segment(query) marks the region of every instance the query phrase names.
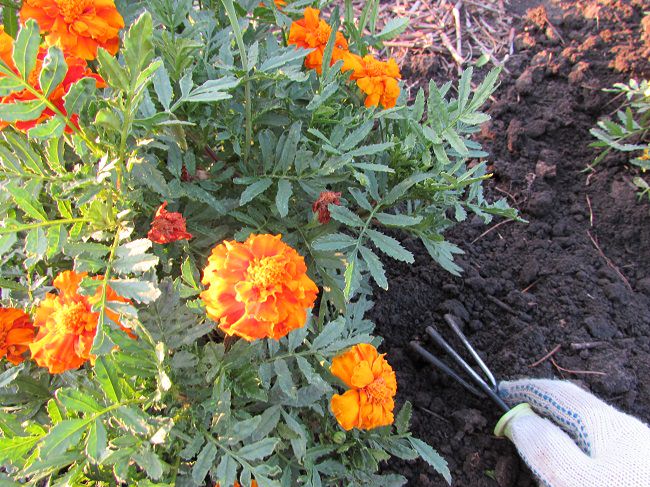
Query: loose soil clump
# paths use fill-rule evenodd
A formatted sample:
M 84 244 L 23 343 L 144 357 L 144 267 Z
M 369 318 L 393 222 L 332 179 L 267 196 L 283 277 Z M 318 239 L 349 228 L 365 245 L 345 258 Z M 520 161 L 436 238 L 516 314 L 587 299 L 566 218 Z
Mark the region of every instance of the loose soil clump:
M 477 400 L 445 377 L 414 359 L 407 345 L 412 336 L 423 336 L 426 325 L 437 325 L 444 332 L 443 313 L 453 313 L 461 319 L 466 334 L 501 380 L 527 377 L 572 379 L 612 404 L 648 423 L 650 416 L 650 204 L 637 202 L 632 179 L 636 174 L 621 155 L 610 156 L 592 172 L 583 172 L 596 155 L 589 132 L 599 117 L 614 113 L 621 101 L 602 91 L 616 82 L 649 75 L 650 27 L 648 17 L 643 20 L 641 1 L 588 1 L 572 2 L 512 2 L 513 13 L 520 14 L 515 42 L 517 52 L 511 57 L 489 112 L 494 119 L 481 132 L 482 141 L 492 158 L 494 177 L 487 190 L 494 197 L 507 197 L 529 223 L 495 222 L 488 228 L 476 217 L 449 232 L 448 237 L 467 251 L 458 261 L 465 273 L 458 279 L 433 264 L 425 249 L 413 239 L 404 242 L 417 257 L 413 267 L 395 262 L 390 269 L 390 291 L 375 291 L 376 304 L 372 312 L 378 334 L 385 337 L 384 350 L 397 373 L 400 399 L 414 402 L 414 433 L 439 449 L 449 463 L 455 487 L 521 487 L 537 485 L 509 442 L 491 434 L 500 413 L 486 401 Z M 411 486 L 445 486 L 445 481 L 423 462 L 392 462 L 388 468 L 407 475 Z M 421 64 L 405 68 L 405 76 L 436 77 L 436 72 L 421 72 Z

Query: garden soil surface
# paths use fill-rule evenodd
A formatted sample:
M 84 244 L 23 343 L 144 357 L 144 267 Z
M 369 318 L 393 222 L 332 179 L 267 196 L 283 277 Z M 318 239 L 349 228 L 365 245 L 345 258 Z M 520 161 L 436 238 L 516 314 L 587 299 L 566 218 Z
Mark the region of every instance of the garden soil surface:
M 408 399 L 414 404 L 413 433 L 437 448 L 449 463 L 454 487 L 529 486 L 537 485 L 509 442 L 492 435 L 500 412 L 488 401 L 474 398 L 453 382 L 414 358 L 407 345 L 414 335 L 422 339 L 426 325 L 437 325 L 445 333 L 442 316 L 449 311 L 459 317 L 468 337 L 500 380 L 526 377 L 571 379 L 624 411 L 650 422 L 650 201 L 638 202 L 632 181 L 637 174 L 622 155 L 609 157 L 591 172 L 583 172 L 596 155 L 589 132 L 599 117 L 613 113 L 623 100 L 601 90 L 615 83 L 650 75 L 650 16 L 641 21 L 649 0 L 588 0 L 577 2 L 511 0 L 510 8 L 516 17 L 514 51 L 488 112 L 494 117 L 479 136 L 489 153 L 494 177 L 485 190 L 491 198 L 506 197 L 528 223 L 498 220 L 486 226 L 476 217 L 450 230 L 447 237 L 467 252 L 457 260 L 464 270 L 462 277 L 454 277 L 435 264 L 416 240 L 401 238 L 417 257 L 414 266 L 397 263 L 389 268 L 390 290 L 377 290 L 372 315 L 398 379 L 398 405 Z M 385 468 L 408 476 L 410 486 L 443 486 L 447 483 L 422 461 L 394 461 Z M 404 68 L 404 78 L 438 79 L 435 58 L 414 60 Z M 552 357 L 539 361 L 554 350 Z

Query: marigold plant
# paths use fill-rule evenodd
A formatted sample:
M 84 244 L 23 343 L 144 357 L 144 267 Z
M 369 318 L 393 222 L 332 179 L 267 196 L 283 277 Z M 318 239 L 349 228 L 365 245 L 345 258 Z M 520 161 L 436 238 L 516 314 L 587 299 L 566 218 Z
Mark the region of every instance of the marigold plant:
M 6 358 L 0 365 L 0 458 L 3 479 L 27 485 L 201 485 L 279 487 L 402 485 L 408 480 L 381 463 L 393 456 L 406 460 L 421 458 L 450 482 L 446 460 L 408 431 L 412 409 L 385 357 L 372 346 L 379 343 L 370 316 L 372 297 L 390 286 L 386 264 L 415 261 L 403 238 L 426 248 L 436 265 L 459 275 L 454 256 L 463 250 L 445 239 L 445 230 L 475 214 L 488 223 L 494 216 L 517 217 L 504 201 L 488 202 L 483 193 L 487 155 L 472 136 L 489 117 L 480 110 L 496 86 L 499 71 L 488 72 L 473 90 L 471 68 L 457 80 L 410 94 L 384 42 L 406 27 L 406 19 L 394 19 L 378 30 L 372 0 L 358 18 L 320 2 L 282 2 L 230 0 L 52 1 L 27 0 L 3 5 L 4 29 L 0 35 L 0 202 L 0 283 L 2 306 L 26 311 L 0 314 L 0 349 Z

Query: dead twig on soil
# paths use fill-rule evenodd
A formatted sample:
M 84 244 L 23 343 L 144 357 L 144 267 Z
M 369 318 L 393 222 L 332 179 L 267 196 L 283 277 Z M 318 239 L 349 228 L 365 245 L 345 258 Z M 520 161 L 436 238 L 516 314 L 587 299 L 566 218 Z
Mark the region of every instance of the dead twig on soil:
M 494 225 L 480 235 L 471 242 L 471 244 L 473 244 L 491 232 L 503 225 L 510 222 L 515 221 L 514 219 L 508 219 Z
M 591 202 L 589 196 L 590 195 L 585 195 L 589 211 L 589 215 L 590 227 L 593 227 L 593 223 L 594 221 L 593 216 L 593 212 Z
M 600 255 L 606 262 L 608 266 L 612 268 L 625 284 L 630 291 L 633 291 L 632 287 L 627 279 L 623 273 L 619 269 L 604 253 L 597 241 L 588 230 L 587 234 Z
M 529 365 L 528 367 L 533 368 L 538 366 L 550 358 L 561 349 L 561 344 L 558 344 L 548 353 L 540 359 L 535 362 L 534 363 Z
M 557 364 L 557 362 L 551 356 L 550 361 L 560 373 L 564 372 L 565 373 L 579 375 L 594 375 L 605 376 L 608 375 L 604 372 L 597 371 L 575 370 L 565 368 Z
M 534 281 L 520 292 L 525 293 L 526 293 L 536 285 L 539 281 L 539 279 L 538 279 Z

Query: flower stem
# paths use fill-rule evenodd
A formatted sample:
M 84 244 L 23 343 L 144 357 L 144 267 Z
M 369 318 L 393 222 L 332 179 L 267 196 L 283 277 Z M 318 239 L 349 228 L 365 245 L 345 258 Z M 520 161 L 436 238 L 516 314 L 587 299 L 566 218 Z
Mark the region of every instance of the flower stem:
M 62 219 L 40 222 L 31 224 L 27 224 L 14 227 L 6 228 L 0 228 L 0 235 L 12 233 L 16 233 L 37 228 L 59 225 L 72 224 L 86 222 L 90 222 L 91 220 L 87 218 L 70 218 L 66 219 Z
M 249 71 L 249 64 L 246 49 L 234 5 L 232 0 L 221 0 L 226 10 L 226 13 L 231 24 L 235 38 L 240 54 L 243 69 L 245 72 L 244 84 L 245 94 L 245 130 L 246 132 L 244 144 L 244 162 L 247 163 L 249 159 L 250 151 L 253 142 L 252 131 L 252 100 Z

